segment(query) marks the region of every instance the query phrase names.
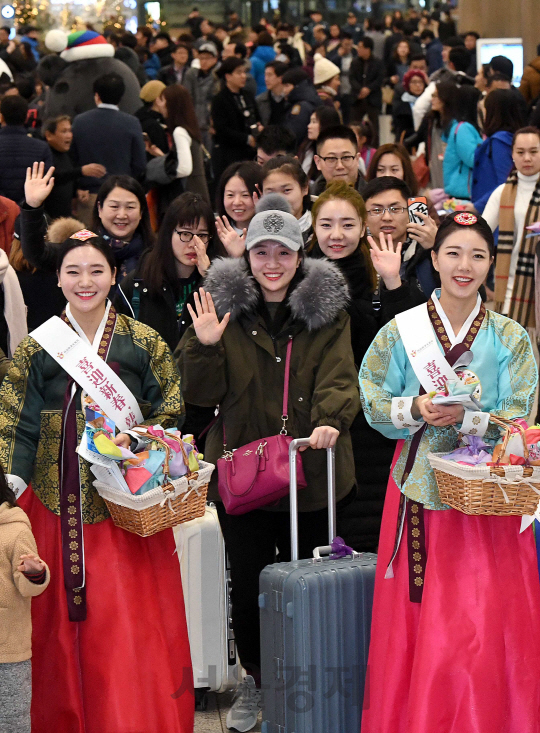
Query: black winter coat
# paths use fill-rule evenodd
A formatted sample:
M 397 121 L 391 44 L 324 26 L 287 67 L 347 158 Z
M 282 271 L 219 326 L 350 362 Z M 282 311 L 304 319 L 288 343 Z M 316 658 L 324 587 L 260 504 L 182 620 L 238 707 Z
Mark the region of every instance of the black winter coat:
M 369 426 L 361 409 L 352 423 L 350 431 L 355 467 L 357 494 L 354 500 L 338 509 L 337 520 L 337 533 L 356 551 L 376 552 L 378 543 L 386 490 L 395 443 Z M 333 261 L 339 268 L 346 279 L 349 287 L 350 301 L 347 309 L 351 323 L 351 339 L 355 362 L 358 369 L 378 330 L 378 324 L 372 307 L 372 285 L 362 252 L 358 248 L 351 256 Z M 311 254 L 315 258 L 323 256 L 319 248 L 316 244 Z
M 141 271 L 144 260 L 143 256 L 137 269 L 126 276 L 121 282 L 113 301 L 116 310 L 128 316 L 133 317 L 157 331 L 173 352 L 192 321 L 187 306 L 187 301 L 194 307 L 193 295 L 188 298 L 180 316 L 177 316 L 176 306 L 177 298 L 174 285 L 170 282 L 163 282 L 161 291 L 157 294 L 152 294 L 142 275 Z M 203 280 L 196 269 L 193 277 L 188 279 L 195 291 Z M 138 293 L 139 305 L 134 299 L 134 293 Z
M 161 81 L 168 86 L 173 85 L 178 83 L 182 85 L 185 75 L 190 68 L 189 64 L 183 67 L 180 82 L 178 79 L 176 71 L 174 64 L 171 64 L 160 69 L 158 73 L 158 80 Z
M 45 211 L 52 220 L 61 217 L 72 217 L 72 201 L 76 194 L 76 185 L 82 174 L 81 167 L 75 165 L 68 152 L 61 152 L 51 149 L 53 161 L 55 167 L 54 176 L 54 188 L 44 202 Z
M 400 142 L 403 133 L 405 140 L 415 133 L 414 127 L 413 116 L 411 106 L 408 101 L 403 101 L 400 95 L 399 99 L 394 98 L 394 102 L 392 108 L 392 114 L 393 130 L 396 140 Z
M 349 72 L 349 77 L 353 100 L 357 102 L 359 93 L 363 87 L 368 87 L 371 93 L 363 100 L 375 107 L 381 110 L 382 102 L 382 86 L 385 72 L 383 62 L 372 55 L 368 60 L 357 58 L 352 61 Z
M 348 545 L 359 551 L 377 552 L 378 544 L 387 485 L 391 463 L 396 442 L 385 437 L 369 425 L 361 409 L 350 428 L 357 485 L 357 498 L 338 512 L 338 535 L 342 537 Z M 378 330 L 378 325 L 374 315 L 372 303 L 371 285 L 367 271 L 362 265 L 362 253 L 335 261 L 347 279 L 351 294 L 351 301 L 347 310 L 351 319 L 351 335 L 356 367 L 359 369 L 363 358 Z
M 21 246 L 24 257 L 36 270 L 32 272 L 27 271 L 17 272 L 18 277 L 25 303 L 28 309 L 27 320 L 29 332 L 43 323 L 54 315 L 60 315 L 65 307 L 66 301 L 62 291 L 58 286 L 58 279 L 56 273 L 56 269 L 58 246 L 45 241 L 45 235 L 47 231 L 47 221 L 43 207 L 34 209 L 23 203 L 18 221 Z
M 22 126 L 9 125 L 0 129 L 0 195 L 19 203 L 24 199 L 24 185 L 26 178 L 26 171 L 28 167 L 32 167 L 34 162 L 45 162 L 45 173 L 53 164 L 51 151 L 47 143 L 28 136 L 27 130 Z
M 295 135 L 298 145 L 302 142 L 307 133 L 307 128 L 312 114 L 315 109 L 322 106 L 323 102 L 319 96 L 314 86 L 309 80 L 305 79 L 295 86 L 288 96 L 287 100 L 290 107 L 283 124 Z
M 254 96 L 243 90 L 239 96 L 234 94 L 225 86 L 212 100 L 211 115 L 215 132 L 214 139 L 214 153 L 213 157 L 214 171 L 217 178 L 229 164 L 239 161 L 253 160 L 255 149 L 248 144 L 249 135 L 253 135 L 256 131 L 250 129 L 249 120 L 258 121 L 259 115 Z M 251 117 L 244 115 L 237 101 L 237 96 L 244 99 L 246 111 L 250 112 Z
M 141 124 L 142 130 L 148 134 L 151 143 L 157 145 L 166 154 L 169 150 L 169 146 L 165 122 L 161 114 L 151 108 L 151 104 L 147 103 L 134 114 L 139 120 Z M 148 155 L 149 159 L 152 157 Z

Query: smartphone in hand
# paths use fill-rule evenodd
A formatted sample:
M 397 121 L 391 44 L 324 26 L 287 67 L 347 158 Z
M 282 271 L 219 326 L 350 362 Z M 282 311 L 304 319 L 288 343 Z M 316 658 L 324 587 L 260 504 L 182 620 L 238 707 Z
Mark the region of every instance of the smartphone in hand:
M 420 213 L 426 216 L 428 215 L 428 208 L 427 199 L 423 197 L 408 198 L 408 207 L 409 219 L 410 223 L 414 223 L 422 225 L 425 223 L 418 214 Z
M 426 216 L 428 215 L 428 206 L 426 197 L 414 197 L 408 199 L 408 205 L 409 223 L 424 225 L 424 221 L 418 214 L 420 213 Z M 414 245 L 418 244 L 417 240 L 412 239 L 411 241 Z

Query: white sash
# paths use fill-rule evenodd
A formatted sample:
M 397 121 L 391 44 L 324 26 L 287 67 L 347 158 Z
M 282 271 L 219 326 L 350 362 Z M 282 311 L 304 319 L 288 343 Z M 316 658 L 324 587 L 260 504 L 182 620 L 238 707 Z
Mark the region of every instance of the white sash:
M 437 340 L 428 312 L 426 303 L 396 315 L 396 321 L 407 356 L 420 383 L 427 393 L 443 389 L 446 383 L 456 381 L 456 375 L 446 360 L 438 345 Z
M 97 353 L 86 343 L 64 322 L 57 316 L 53 316 L 30 334 L 47 352 L 90 396 L 115 423 L 120 431 L 125 431 L 143 422 L 143 417 L 135 397 L 124 383 Z

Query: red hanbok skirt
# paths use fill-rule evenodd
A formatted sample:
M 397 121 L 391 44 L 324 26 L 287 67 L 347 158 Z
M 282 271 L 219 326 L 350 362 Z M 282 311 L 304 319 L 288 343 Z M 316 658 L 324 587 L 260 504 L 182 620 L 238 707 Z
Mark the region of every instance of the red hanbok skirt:
M 384 578 L 394 548 L 400 491 L 390 476 L 384 509 L 378 557 L 367 683 L 361 732 L 366 733 L 540 733 L 540 583 L 532 528 L 520 534 L 520 517 L 468 516 L 454 510 L 424 512 L 427 554 L 424 590 L 422 604 L 409 602 L 407 541 L 404 533 L 393 567 L 394 579 Z M 400 440 L 394 459 L 394 465 L 402 445 Z
M 51 581 L 47 591 L 32 600 L 33 646 L 32 673 L 32 733 L 192 733 L 194 724 L 194 703 L 191 661 L 179 564 L 171 529 L 148 538 L 142 538 L 115 527 L 111 519 L 92 525 L 84 525 L 87 602 L 87 620 L 79 623 L 69 621 L 63 580 L 60 519 L 44 506 L 29 487 L 18 501 L 30 519 L 40 555 L 50 565 Z

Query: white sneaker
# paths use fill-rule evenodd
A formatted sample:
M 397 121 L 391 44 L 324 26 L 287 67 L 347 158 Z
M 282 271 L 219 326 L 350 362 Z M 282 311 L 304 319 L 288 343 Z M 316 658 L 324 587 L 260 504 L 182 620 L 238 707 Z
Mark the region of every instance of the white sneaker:
M 227 715 L 226 720 L 226 724 L 229 730 L 235 730 L 240 733 L 244 733 L 251 730 L 257 723 L 258 714 L 261 708 L 261 691 L 256 688 L 254 678 L 248 674 L 243 680 L 237 688 L 232 706 Z

